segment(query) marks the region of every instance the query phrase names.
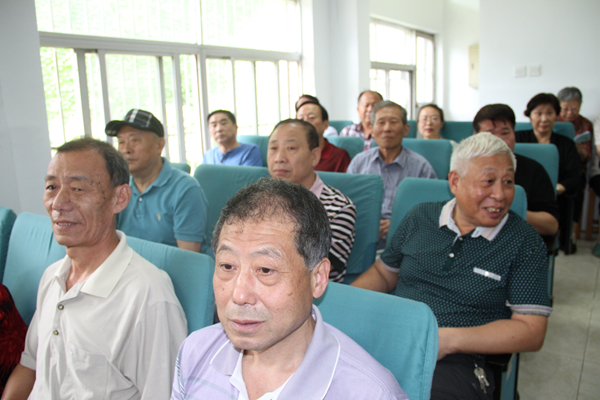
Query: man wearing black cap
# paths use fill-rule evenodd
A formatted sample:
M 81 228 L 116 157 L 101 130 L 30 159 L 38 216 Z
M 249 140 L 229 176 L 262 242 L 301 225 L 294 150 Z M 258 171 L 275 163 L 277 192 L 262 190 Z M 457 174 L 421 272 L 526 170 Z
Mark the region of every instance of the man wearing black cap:
M 127 160 L 131 176 L 130 183 L 132 194 L 130 203 L 119 215 L 117 227 L 128 235 L 193 251 L 199 252 L 205 236 L 205 226 L 208 203 L 202 190 L 197 181 L 188 174 L 171 167 L 170 162 L 161 156 L 165 142 L 163 125 L 151 112 L 132 108 L 122 121 L 117 120 L 109 122 L 105 129 L 106 135 L 118 137 L 118 150 Z

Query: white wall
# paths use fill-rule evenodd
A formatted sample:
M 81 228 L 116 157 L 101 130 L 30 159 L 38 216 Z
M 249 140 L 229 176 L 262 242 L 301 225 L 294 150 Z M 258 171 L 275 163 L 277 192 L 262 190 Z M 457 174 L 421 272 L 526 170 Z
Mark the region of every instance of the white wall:
M 600 2 L 596 0 L 572 0 L 568 2 L 557 0 L 481 0 L 480 9 L 481 38 L 480 43 L 480 75 L 481 105 L 492 103 L 506 103 L 514 109 L 518 120 L 528 121 L 522 114 L 529 99 L 539 92 L 551 92 L 555 94 L 564 86 L 578 86 L 583 93 L 584 99 L 581 114 L 592 119 L 600 114 L 600 53 L 596 44 L 600 34 Z M 513 74 L 516 66 L 541 65 L 541 76 L 533 77 L 515 78 Z
M 36 24 L 34 0 L 20 0 L 18 1 L 0 1 L 0 68 L 0 205 L 11 208 L 18 213 L 25 211 L 46 214 L 42 202 L 43 188 L 43 181 L 50 158 L 50 149 L 40 57 L 40 44 Z

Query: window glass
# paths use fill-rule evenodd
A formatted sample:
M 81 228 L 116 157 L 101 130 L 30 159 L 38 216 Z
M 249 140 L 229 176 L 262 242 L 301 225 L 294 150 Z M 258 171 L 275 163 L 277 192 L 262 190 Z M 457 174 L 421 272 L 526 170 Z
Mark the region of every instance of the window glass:
M 38 27 L 40 31 L 122 38 L 191 43 L 199 43 L 199 28 L 198 24 L 199 6 L 198 0 L 171 0 L 167 1 L 157 0 L 35 0 Z
M 415 31 L 396 25 L 373 19 L 370 25 L 370 41 L 371 61 L 399 64 L 414 65 L 415 61 Z
M 434 99 L 434 44 L 433 39 L 421 36 L 417 36 L 417 61 L 416 65 L 417 85 L 417 103 L 431 103 Z
M 175 92 L 173 62 L 173 57 L 162 57 L 163 66 L 165 98 L 166 114 L 166 121 L 162 121 L 167 135 L 166 139 L 168 143 L 168 154 L 170 161 L 176 162 L 180 162 L 179 145 L 177 131 L 178 133 L 178 127 L 177 110 L 175 100 Z
M 390 99 L 387 93 L 386 76 L 386 71 L 381 69 L 370 69 L 370 89 L 378 92 L 386 99 Z
M 201 0 L 203 44 L 221 46 L 284 51 L 300 51 L 300 12 L 298 0 Z
M 406 71 L 391 70 L 389 73 L 389 99 L 405 108 L 407 110 L 409 119 L 411 116 L 411 91 L 410 72 Z
M 87 84 L 90 112 L 92 137 L 101 140 L 106 140 L 105 128 L 106 124 L 104 110 L 103 95 L 101 83 L 99 59 L 97 53 L 86 53 L 85 57 Z
M 258 135 L 269 135 L 275 125 L 279 120 L 279 114 L 278 87 L 276 65 L 274 62 L 267 62 L 261 61 L 255 63 L 256 73 L 256 89 L 258 125 Z
M 236 60 L 235 65 L 235 78 L 236 116 L 239 135 L 257 135 L 255 104 L 256 100 L 255 96 L 254 79 L 254 63 L 250 61 L 242 61 Z
M 55 148 L 67 141 L 84 135 L 84 130 L 81 106 L 77 61 L 75 52 L 71 49 L 42 47 L 40 52 L 42 67 L 51 148 Z
M 181 82 L 183 103 L 182 108 L 184 128 L 186 157 L 193 169 L 202 162 L 204 150 L 202 140 L 200 114 L 200 100 L 197 69 L 197 59 L 195 55 L 180 55 Z
M 208 99 L 209 111 L 220 109 L 234 111 L 233 79 L 231 60 L 227 59 L 207 59 L 208 95 Z

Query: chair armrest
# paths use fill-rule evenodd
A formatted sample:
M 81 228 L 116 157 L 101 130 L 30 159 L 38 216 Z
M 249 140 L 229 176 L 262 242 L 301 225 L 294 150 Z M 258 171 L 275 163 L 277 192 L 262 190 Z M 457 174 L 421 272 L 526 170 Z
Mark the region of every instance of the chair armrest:
M 511 352 L 506 354 L 496 354 L 487 356 L 487 364 L 494 370 L 498 369 L 502 372 L 506 371 L 510 362 L 511 358 L 513 355 Z

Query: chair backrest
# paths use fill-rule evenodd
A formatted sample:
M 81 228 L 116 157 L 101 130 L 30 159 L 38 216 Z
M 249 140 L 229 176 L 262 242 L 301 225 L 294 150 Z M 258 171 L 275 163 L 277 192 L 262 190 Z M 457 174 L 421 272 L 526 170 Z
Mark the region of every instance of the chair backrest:
M 406 137 L 407 138 L 416 138 L 417 136 L 418 129 L 416 120 L 407 120 L 407 124 L 408 123 L 410 127 L 409 132 Z
M 262 161 L 264 166 L 267 166 L 267 160 L 268 142 L 269 136 L 249 135 L 238 135 L 237 138 L 238 142 L 248 144 L 253 144 L 258 146 L 260 150 L 261 156 Z
M 174 168 L 181 170 L 189 174 L 191 173 L 191 167 L 190 165 L 186 163 L 176 162 L 171 162 L 171 166 Z
M 408 211 L 418 204 L 426 202 L 437 202 L 450 200 L 455 196 L 450 192 L 449 181 L 427 179 L 423 178 L 406 178 L 401 181 L 398 187 L 393 207 L 389 230 L 388 237 L 392 237 L 396 229 Z M 515 212 L 524 219 L 526 218 L 527 208 L 527 202 L 524 189 L 516 184 L 515 196 L 511 205 L 511 210 Z M 392 242 L 389 239 L 387 243 Z
M 338 147 L 345 149 L 348 153 L 351 159 L 355 157 L 358 154 L 363 151 L 364 146 L 364 142 L 362 138 L 358 137 L 350 137 L 332 136 L 328 136 L 327 139 L 330 143 Z
M 473 134 L 473 129 L 471 121 L 445 121 L 444 125 L 440 131 L 440 136 L 445 139 L 453 140 L 459 142 L 463 139 Z M 408 124 L 410 125 L 410 129 L 407 138 L 416 138 L 417 136 L 418 129 L 416 120 L 407 120 Z
M 381 215 L 381 207 L 383 199 L 383 181 L 380 175 L 338 173 L 332 172 L 317 172 L 324 183 L 339 190 L 353 201 L 357 210 L 357 215 L 355 223 L 355 239 L 351 254 L 347 262 L 347 270 L 344 282 L 348 283 L 355 279 L 358 275 L 370 267 L 375 260 L 376 250 L 379 232 L 379 223 Z
M 206 225 L 206 240 L 207 246 L 203 246 L 203 252 L 213 257 L 214 255 L 210 246 L 213 230 L 220 216 L 221 209 L 225 206 L 228 200 L 236 194 L 239 189 L 248 184 L 255 182 L 262 177 L 269 175 L 267 167 L 230 166 L 203 164 L 197 167 L 194 173 L 194 176 L 201 186 L 208 201 L 208 209 Z
M 553 132 L 563 135 L 572 139 L 573 140 L 575 136 L 575 130 L 574 125 L 570 122 L 556 121 L 553 128 Z M 533 128 L 530 122 L 516 122 L 515 131 L 525 130 L 529 130 L 533 129 Z
M 8 247 L 9 240 L 12 229 L 16 218 L 16 214 L 10 209 L 5 207 L 0 206 L 0 282 L 2 282 L 4 271 Z
M 548 174 L 554 188 L 556 188 L 558 177 L 559 155 L 556 146 L 550 144 L 528 143 L 515 143 L 515 153 L 532 159 L 536 161 L 542 165 Z M 518 164 L 517 169 L 518 171 Z
M 439 180 L 440 179 L 446 179 L 450 170 L 450 160 L 453 149 L 451 142 L 448 140 L 430 140 L 406 138 L 402 141 L 402 145 L 408 149 L 414 151 L 427 159 L 433 168 Z
M 57 243 L 54 239 L 49 217 L 23 213 L 16 220 L 11 235 L 3 283 L 8 287 L 12 294 L 17 308 L 24 321 L 29 324 L 35 311 L 38 285 L 44 271 L 51 264 L 65 256 L 65 248 Z M 214 269 L 214 261 L 208 256 L 128 236 L 128 244 L 141 256 L 169 274 L 173 283 L 175 291 L 188 320 L 188 331 L 191 332 L 212 324 L 214 312 L 214 296 L 212 286 L 212 277 Z
M 429 400 L 431 385 L 438 351 L 438 326 L 432 311 L 423 303 L 405 299 L 400 297 L 366 290 L 330 282 L 325 294 L 314 302 L 318 307 L 325 321 L 348 335 L 394 375 L 402 388 L 411 400 Z
M 329 125 L 335 128 L 339 134 L 340 131 L 347 126 L 352 124 L 353 122 L 350 120 L 329 120 Z

